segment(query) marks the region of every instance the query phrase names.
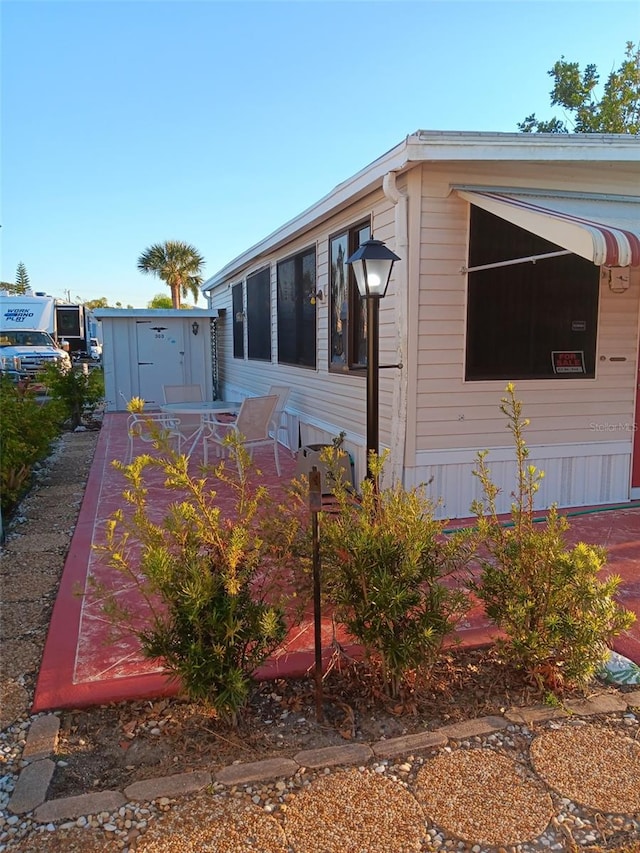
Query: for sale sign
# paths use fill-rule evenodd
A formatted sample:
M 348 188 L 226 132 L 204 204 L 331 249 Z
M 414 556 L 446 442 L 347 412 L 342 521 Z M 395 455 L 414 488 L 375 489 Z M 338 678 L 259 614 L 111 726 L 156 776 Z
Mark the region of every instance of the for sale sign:
M 552 362 L 554 374 L 585 374 L 584 351 L 552 351 Z

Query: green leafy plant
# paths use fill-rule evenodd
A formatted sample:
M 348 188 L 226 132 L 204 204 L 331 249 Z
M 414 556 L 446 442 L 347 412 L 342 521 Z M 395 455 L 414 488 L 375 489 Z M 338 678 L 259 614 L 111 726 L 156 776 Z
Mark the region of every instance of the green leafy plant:
M 387 454 L 379 458 L 371 455 L 371 467 L 374 477 L 361 483 L 361 499 L 355 500 L 352 492 L 337 478 L 334 491 L 335 505 L 333 513 L 322 515 L 320 542 L 323 562 L 323 580 L 329 601 L 334 605 L 337 617 L 363 646 L 368 658 L 379 661 L 385 692 L 396 699 L 409 672 L 426 676 L 440 654 L 444 640 L 467 609 L 467 595 L 446 582 L 463 569 L 469 556 L 468 537 L 462 533 L 447 537 L 443 535 L 444 522 L 434 520 L 434 506 L 421 488 L 406 490 L 399 484 L 382 490 L 379 484 Z M 335 463 L 336 448 L 327 448 L 323 453 L 328 466 Z
M 3 513 L 10 513 L 29 485 L 31 473 L 34 463 L 46 457 L 49 452 L 52 442 L 59 433 L 59 411 L 55 405 L 40 403 L 22 387 L 4 376 L 0 378 L 0 498 Z
M 618 69 L 610 72 L 604 85 L 600 88 L 600 75 L 595 64 L 587 64 L 582 72 L 577 62 L 568 62 L 563 55 L 547 73 L 555 82 L 551 94 L 551 105 L 563 107 L 564 119 L 539 120 L 533 113 L 517 124 L 520 132 L 561 133 L 621 133 L 638 134 L 640 130 L 640 46 L 628 40 L 623 60 Z
M 522 415 L 522 403 L 516 399 L 514 386 L 510 382 L 499 407 L 507 419 L 515 446 L 517 480 L 511 507 L 511 524 L 505 524 L 497 517 L 496 500 L 500 490 L 492 480 L 484 450 L 478 454 L 475 473 L 482 486 L 483 500 L 475 501 L 471 508 L 478 518 L 478 541 L 486 556 L 481 561 L 481 577 L 472 587 L 484 604 L 487 614 L 507 635 L 499 644 L 507 658 L 530 675 L 542 689 L 587 684 L 608 657 L 607 645 L 611 638 L 634 623 L 635 615 L 618 605 L 614 597 L 621 580 L 616 576 L 600 579 L 599 574 L 607 561 L 604 548 L 580 543 L 571 548 L 566 545 L 567 520 L 559 515 L 553 504 L 545 520 L 536 519 L 534 500 L 544 474 L 531 463 L 523 432 L 530 422 Z
M 264 485 L 252 485 L 259 472 L 249 479 L 249 458 L 242 446 L 230 440 L 231 454 L 240 460 L 239 472 L 232 458 L 228 474 L 224 462 L 195 478 L 188 472 L 188 458 L 171 450 L 159 430 L 156 443 L 159 454 L 138 456 L 129 465 L 113 462 L 129 483 L 123 495 L 127 506 L 113 514 L 107 525 L 106 543 L 98 549 L 107 555 L 108 562 L 136 587 L 145 608 L 141 610 L 139 602 L 126 607 L 118 594 L 121 586 L 107 590 L 105 609 L 115 624 L 124 625 L 139 638 L 145 656 L 159 658 L 191 698 L 208 703 L 218 715 L 234 723 L 250 695 L 252 673 L 282 641 L 286 632 L 282 599 L 287 593 L 282 578 L 289 567 L 286 538 L 278 542 L 269 537 L 264 519 L 274 511 L 285 516 L 285 509 L 275 507 Z M 177 494 L 161 521 L 148 502 L 146 478 L 161 471 L 165 488 Z M 234 494 L 233 505 L 223 513 L 207 478 L 226 485 Z
M 82 369 L 69 369 L 56 364 L 49 364 L 42 372 L 40 377 L 48 392 L 54 400 L 59 401 L 64 420 L 69 421 L 72 430 L 82 423 L 84 419 L 90 418 L 104 396 L 104 384 L 103 373 L 101 369 L 95 368 L 86 372 Z

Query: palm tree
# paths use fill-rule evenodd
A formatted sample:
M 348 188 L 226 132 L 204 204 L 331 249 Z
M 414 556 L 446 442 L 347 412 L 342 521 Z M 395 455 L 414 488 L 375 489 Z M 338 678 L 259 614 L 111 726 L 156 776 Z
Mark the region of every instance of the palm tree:
M 204 258 L 192 245 L 179 241 L 167 241 L 149 246 L 138 259 L 137 266 L 141 272 L 156 275 L 170 287 L 172 303 L 174 308 L 180 308 L 181 297 L 186 296 L 190 291 L 196 303 L 199 295 L 199 287 L 203 281 L 201 270 L 204 263 Z

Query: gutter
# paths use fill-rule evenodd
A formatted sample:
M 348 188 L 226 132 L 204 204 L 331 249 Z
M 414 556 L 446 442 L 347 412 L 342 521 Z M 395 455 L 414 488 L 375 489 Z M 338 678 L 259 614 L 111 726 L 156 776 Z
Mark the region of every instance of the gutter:
M 407 419 L 407 396 L 408 382 L 407 359 L 408 331 L 408 277 L 409 255 L 408 224 L 408 194 L 397 187 L 395 172 L 390 171 L 383 177 L 383 190 L 386 197 L 395 207 L 395 250 L 402 260 L 396 268 L 395 284 L 396 346 L 396 363 L 401 365 L 399 379 L 394 382 L 391 418 L 391 443 L 390 456 L 392 483 L 403 483 L 406 443 Z

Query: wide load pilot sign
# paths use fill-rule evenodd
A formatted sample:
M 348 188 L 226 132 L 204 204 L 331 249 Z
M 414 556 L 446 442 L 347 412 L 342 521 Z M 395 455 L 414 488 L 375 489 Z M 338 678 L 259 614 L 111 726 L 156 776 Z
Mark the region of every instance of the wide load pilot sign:
M 585 374 L 584 351 L 552 351 L 552 362 L 554 374 Z

